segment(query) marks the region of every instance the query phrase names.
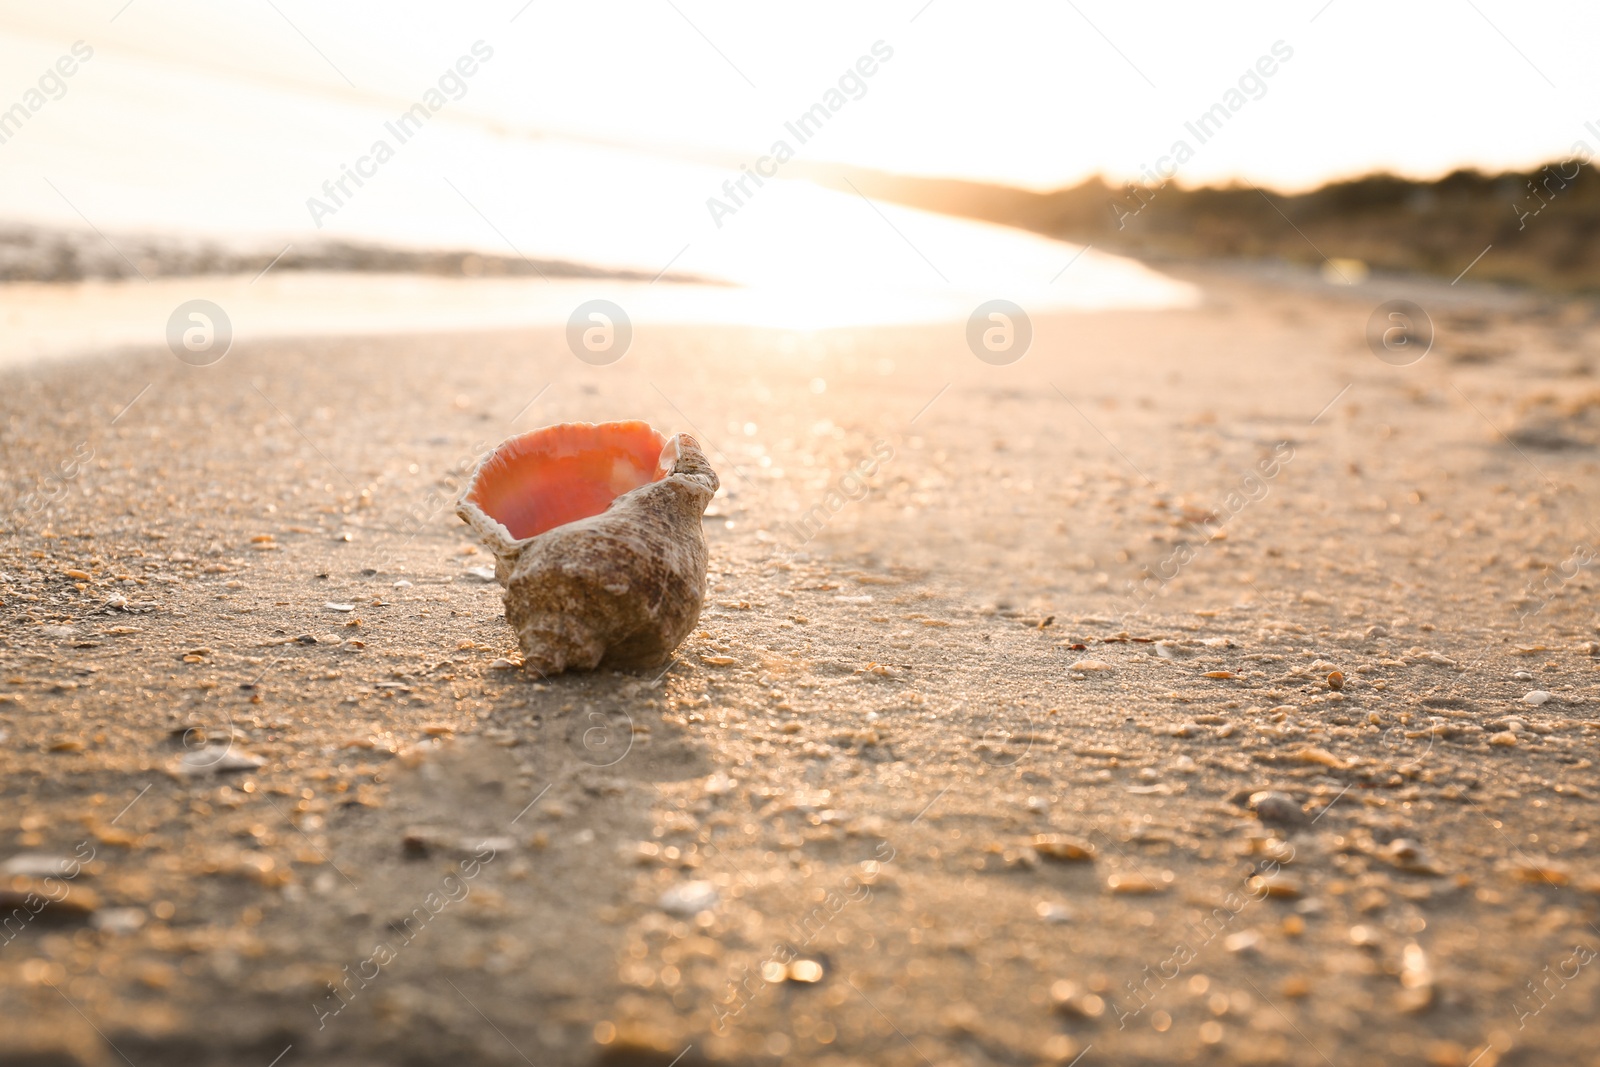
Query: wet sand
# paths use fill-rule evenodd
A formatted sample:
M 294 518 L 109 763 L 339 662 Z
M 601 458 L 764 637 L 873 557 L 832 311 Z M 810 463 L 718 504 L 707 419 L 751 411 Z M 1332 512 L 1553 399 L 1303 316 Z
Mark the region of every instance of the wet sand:
M 572 357 L 561 330 L 241 343 L 214 367 L 188 367 L 163 349 L 6 372 L 0 712 L 0 861 L 10 915 L 0 947 L 0 1061 L 39 1063 L 822 1063 L 1549 1063 L 1593 1047 L 1600 853 L 1594 838 L 1597 614 L 1592 605 L 1599 340 L 1589 304 L 1416 287 L 1439 336 L 1415 366 L 1380 363 L 1362 336 L 1386 283 L 1346 290 L 1219 269 L 1188 273 L 1207 293 L 1199 309 L 1040 318 L 1021 362 L 991 367 L 967 350 L 962 324 L 824 332 L 640 326 L 623 361 L 599 368 Z M 707 517 L 712 586 L 701 627 L 662 675 L 524 676 L 481 552 L 448 506 L 476 452 L 512 431 L 554 421 L 637 417 L 702 438 L 726 487 Z

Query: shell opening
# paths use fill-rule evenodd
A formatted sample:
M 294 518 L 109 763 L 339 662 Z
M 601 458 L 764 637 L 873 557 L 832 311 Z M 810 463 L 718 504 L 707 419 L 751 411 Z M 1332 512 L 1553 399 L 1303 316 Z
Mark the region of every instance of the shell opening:
M 643 421 L 595 424 L 571 423 L 541 428 L 505 441 L 480 465 L 463 499 L 503 526 L 514 540 L 529 538 L 556 527 L 604 512 L 616 497 L 665 476 L 660 464 L 668 439 Z

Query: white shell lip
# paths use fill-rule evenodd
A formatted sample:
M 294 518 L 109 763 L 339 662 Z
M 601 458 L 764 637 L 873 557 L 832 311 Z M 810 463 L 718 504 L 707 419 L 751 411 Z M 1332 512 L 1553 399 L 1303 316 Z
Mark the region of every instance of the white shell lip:
M 489 514 L 471 499 L 485 469 L 504 449 L 530 434 L 537 433 L 552 427 L 542 427 L 508 438 L 482 456 L 475 465 L 457 499 L 456 513 L 492 551 L 496 559 L 496 580 L 503 586 L 508 583 L 511 571 L 522 549 L 529 543 L 570 523 L 521 539 L 514 538 L 507 526 Z M 671 474 L 680 457 L 679 434 L 665 434 L 651 426 L 652 430 L 666 441 L 657 461 L 654 480 L 627 492 L 638 491 Z M 606 424 L 577 422 L 556 425 L 598 427 Z
M 462 493 L 457 502 L 456 513 L 478 534 L 480 538 L 492 551 L 496 560 L 496 578 L 503 586 L 509 579 L 510 569 L 522 547 L 534 538 L 513 539 L 508 529 L 501 523 L 487 514 L 466 496 L 471 492 L 470 487 Z
M 679 442 L 681 434 L 675 434 L 668 437 L 657 461 L 657 479 L 671 474 L 679 461 L 681 453 Z

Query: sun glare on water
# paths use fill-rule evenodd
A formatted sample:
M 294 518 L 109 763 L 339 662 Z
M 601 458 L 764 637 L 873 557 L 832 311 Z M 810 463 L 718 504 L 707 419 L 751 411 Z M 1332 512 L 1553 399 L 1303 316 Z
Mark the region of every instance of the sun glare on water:
M 0 360 L 12 362 L 108 347 L 162 344 L 171 309 L 186 300 L 207 298 L 227 310 L 236 337 L 471 329 L 565 323 L 579 304 L 597 298 L 614 301 L 637 323 L 734 323 L 807 330 L 874 324 L 965 320 L 977 305 L 1003 294 L 1035 313 L 1186 306 L 1197 298 L 1193 288 L 1127 260 L 1008 228 L 900 207 L 779 173 L 731 198 L 725 187 L 741 172 L 662 149 L 627 148 L 550 135 L 473 114 L 506 52 L 464 42 L 460 100 L 441 95 L 435 113 L 359 92 L 318 94 L 267 76 L 235 76 L 214 64 L 161 61 L 149 51 L 112 42 L 96 48 L 49 114 L 6 143 L 0 193 L 14 218 L 49 227 L 82 229 L 87 218 L 108 243 L 140 233 L 201 241 L 260 254 L 263 267 L 282 249 L 332 242 L 465 252 L 631 273 L 638 281 L 562 277 L 477 278 L 273 272 L 255 276 L 0 285 Z M 48 59 L 55 44 L 44 37 L 0 35 L 0 61 L 27 70 Z

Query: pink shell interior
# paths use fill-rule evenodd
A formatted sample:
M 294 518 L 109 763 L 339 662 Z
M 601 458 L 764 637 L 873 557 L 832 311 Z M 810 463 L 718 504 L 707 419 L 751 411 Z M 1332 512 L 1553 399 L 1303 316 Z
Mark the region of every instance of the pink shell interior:
M 603 512 L 617 496 L 665 476 L 658 462 L 668 439 L 643 421 L 599 423 L 568 423 L 538 429 L 507 440 L 481 466 L 465 499 L 505 527 L 513 539 L 521 540 L 565 524 Z

